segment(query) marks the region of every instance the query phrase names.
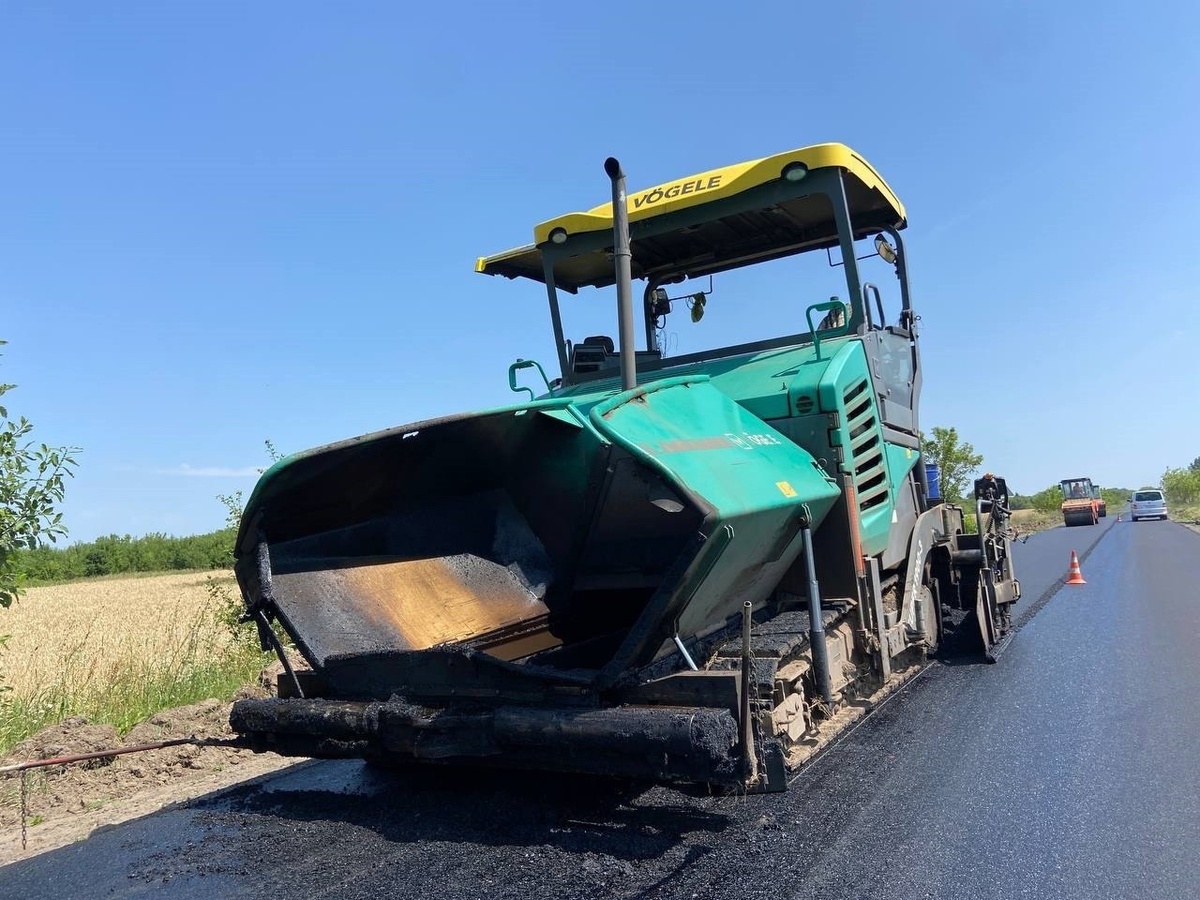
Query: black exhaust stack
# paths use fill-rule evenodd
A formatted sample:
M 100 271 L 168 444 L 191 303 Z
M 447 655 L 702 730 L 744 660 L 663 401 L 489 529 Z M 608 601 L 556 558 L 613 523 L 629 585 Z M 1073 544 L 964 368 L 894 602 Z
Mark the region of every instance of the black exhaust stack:
M 614 255 L 618 311 L 620 365 L 623 391 L 636 387 L 636 350 L 635 345 L 632 294 L 631 260 L 625 175 L 618 160 L 609 156 L 603 166 L 611 181 L 614 230 Z

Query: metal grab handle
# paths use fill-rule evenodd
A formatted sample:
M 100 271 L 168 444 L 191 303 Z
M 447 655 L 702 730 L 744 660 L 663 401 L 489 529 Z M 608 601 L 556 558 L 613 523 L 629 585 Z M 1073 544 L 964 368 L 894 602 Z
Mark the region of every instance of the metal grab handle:
M 875 323 L 872 320 L 870 298 L 870 294 L 873 292 L 879 315 L 878 327 L 883 328 L 886 324 L 886 317 L 884 311 L 880 293 L 878 287 L 872 283 L 865 283 L 863 286 L 863 295 L 864 305 L 869 325 L 874 327 Z
M 517 372 L 522 369 L 536 368 L 541 376 L 546 386 L 548 393 L 554 393 L 549 380 L 540 364 L 534 360 L 519 359 L 508 367 L 508 376 L 510 390 L 516 393 L 528 390 L 530 401 L 534 401 L 536 397 L 533 389 L 527 386 L 518 386 L 516 382 Z
M 817 359 L 820 359 L 820 339 L 818 335 L 833 337 L 848 333 L 852 315 L 849 305 L 842 302 L 836 298 L 830 300 L 810 305 L 806 310 L 806 319 L 810 335 L 812 338 Z M 819 330 L 813 325 L 812 312 L 830 311 L 841 308 L 844 312 L 844 320 L 841 326 Z

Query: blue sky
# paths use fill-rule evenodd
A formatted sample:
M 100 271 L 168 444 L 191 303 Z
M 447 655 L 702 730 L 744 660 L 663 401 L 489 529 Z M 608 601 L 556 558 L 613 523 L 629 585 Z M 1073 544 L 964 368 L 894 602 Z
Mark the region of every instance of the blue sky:
M 84 448 L 64 509 L 73 540 L 111 533 L 199 533 L 221 526 L 225 512 L 215 495 L 252 488 L 267 439 L 286 452 L 405 422 L 509 402 L 505 366 L 518 356 L 554 359 L 542 289 L 473 274 L 474 257 L 528 242 L 534 222 L 607 200 L 603 158 L 620 156 L 633 189 L 807 144 L 842 140 L 873 161 L 908 206 L 914 303 L 922 317 L 925 381 L 923 425 L 954 425 L 1017 490 L 1030 493 L 1071 474 L 1088 473 L 1102 483 L 1137 487 L 1200 455 L 1197 370 L 1200 176 L 1191 159 L 1200 128 L 1199 11 L 1186 2 L 1104 8 L 1088 3 L 821 4 L 777 3 L 442 4 L 292 3 L 8 3 L 0 11 L 0 325 L 0 379 L 18 384 L 7 405 L 35 423 L 40 440 Z M 781 275 L 748 295 L 718 291 L 713 300 L 756 337 L 786 332 L 824 290 Z

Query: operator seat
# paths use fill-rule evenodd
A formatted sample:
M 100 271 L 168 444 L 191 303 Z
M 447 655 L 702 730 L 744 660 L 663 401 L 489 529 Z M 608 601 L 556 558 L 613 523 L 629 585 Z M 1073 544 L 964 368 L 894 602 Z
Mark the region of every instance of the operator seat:
M 614 356 L 615 344 L 611 337 L 603 335 L 587 336 L 582 342 L 572 348 L 570 367 L 572 373 L 577 375 L 595 372 L 610 365 L 609 360 Z

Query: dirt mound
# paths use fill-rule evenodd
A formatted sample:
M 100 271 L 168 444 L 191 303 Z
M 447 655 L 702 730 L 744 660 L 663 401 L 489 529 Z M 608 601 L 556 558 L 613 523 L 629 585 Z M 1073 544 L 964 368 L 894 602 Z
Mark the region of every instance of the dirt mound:
M 94 828 L 139 816 L 296 762 L 269 754 L 257 755 L 242 749 L 185 744 L 155 750 L 29 770 L 24 773 L 25 799 L 22 813 L 21 774 L 0 778 L 0 865 L 86 837 Z M 227 721 L 232 704 L 214 699 L 161 712 L 138 724 L 122 739 L 112 726 L 93 724 L 78 715 L 46 728 L 22 742 L 0 761 L 0 766 L 35 760 L 45 760 L 150 744 L 178 738 L 219 739 L 234 737 Z M 265 669 L 257 684 L 242 686 L 233 699 L 271 696 L 275 673 Z M 22 847 L 22 819 L 25 823 L 26 847 Z
M 115 728 L 110 725 L 93 725 L 83 716 L 74 716 L 46 728 L 16 745 L 12 752 L 3 761 L 3 765 L 28 760 L 45 760 L 96 752 L 121 746 L 121 741 Z M 106 764 L 106 760 L 101 759 L 82 764 L 95 769 Z

